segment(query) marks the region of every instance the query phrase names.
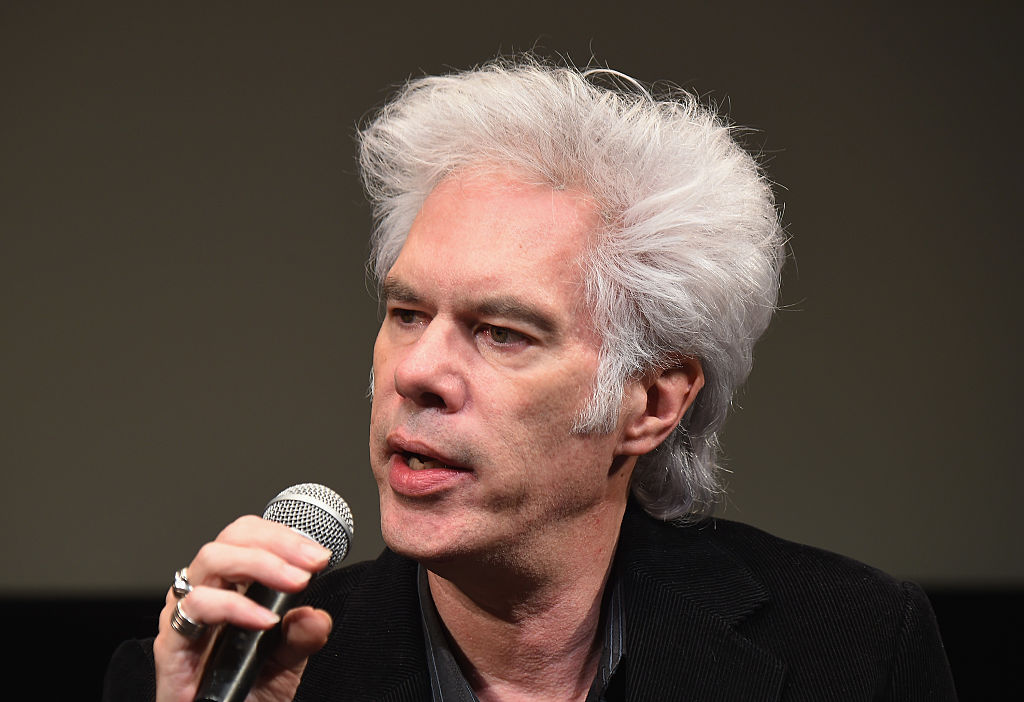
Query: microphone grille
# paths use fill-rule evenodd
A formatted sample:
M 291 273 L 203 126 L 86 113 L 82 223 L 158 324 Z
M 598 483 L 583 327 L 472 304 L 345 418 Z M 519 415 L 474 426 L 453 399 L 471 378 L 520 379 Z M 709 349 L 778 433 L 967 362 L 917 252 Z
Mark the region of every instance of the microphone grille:
M 303 483 L 287 488 L 271 500 L 265 509 L 263 517 L 290 527 L 308 536 L 332 552 L 326 569 L 334 567 L 346 557 L 354 530 L 354 523 L 351 511 L 344 499 L 331 489 L 315 483 Z

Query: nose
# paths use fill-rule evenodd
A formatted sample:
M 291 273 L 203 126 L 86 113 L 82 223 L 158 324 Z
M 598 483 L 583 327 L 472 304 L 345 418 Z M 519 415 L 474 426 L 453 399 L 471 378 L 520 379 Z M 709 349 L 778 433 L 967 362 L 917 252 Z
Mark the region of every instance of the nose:
M 466 398 L 466 383 L 460 358 L 461 352 L 457 330 L 454 325 L 435 317 L 417 339 L 405 348 L 403 355 L 395 367 L 394 376 L 395 388 L 399 395 L 423 407 L 438 409 L 447 412 L 456 412 L 464 405 Z

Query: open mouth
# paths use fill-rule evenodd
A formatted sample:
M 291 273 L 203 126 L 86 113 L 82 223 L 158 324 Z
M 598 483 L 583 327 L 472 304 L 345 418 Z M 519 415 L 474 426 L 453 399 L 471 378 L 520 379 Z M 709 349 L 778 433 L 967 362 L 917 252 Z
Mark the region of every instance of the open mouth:
M 457 466 L 450 465 L 430 456 L 409 452 L 402 452 L 403 457 L 411 470 L 416 471 L 430 469 L 438 469 L 460 471 L 466 470 Z

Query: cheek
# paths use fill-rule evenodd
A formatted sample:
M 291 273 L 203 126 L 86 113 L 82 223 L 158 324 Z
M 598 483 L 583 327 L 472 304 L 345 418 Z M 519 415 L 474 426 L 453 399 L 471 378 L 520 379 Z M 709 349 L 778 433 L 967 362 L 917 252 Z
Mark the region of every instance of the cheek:
M 385 344 L 382 338 L 384 333 L 382 328 L 376 336 L 373 348 L 372 359 L 373 368 L 375 379 L 382 372 L 386 357 L 385 350 Z
M 523 398 L 520 402 L 510 403 L 503 410 L 499 405 L 497 412 L 504 415 L 517 429 L 514 433 L 520 443 L 520 449 L 531 449 L 535 452 L 553 452 L 559 455 L 572 448 L 575 437 L 572 430 L 589 395 L 589 388 L 584 388 L 578 382 L 568 383 L 548 382 L 530 392 L 515 393 L 517 397 Z
M 371 396 L 375 401 L 379 397 L 386 397 L 393 393 L 394 378 L 393 357 L 394 353 L 384 338 L 384 330 L 378 333 L 373 349 L 372 364 L 372 373 L 373 385 L 371 389 Z
M 393 373 L 389 366 L 387 357 L 379 336 L 374 348 L 372 372 L 372 386 L 370 390 L 371 403 L 369 429 L 369 438 L 371 462 L 377 472 L 378 455 L 383 449 L 383 445 L 388 423 L 387 408 L 395 394 L 393 388 Z

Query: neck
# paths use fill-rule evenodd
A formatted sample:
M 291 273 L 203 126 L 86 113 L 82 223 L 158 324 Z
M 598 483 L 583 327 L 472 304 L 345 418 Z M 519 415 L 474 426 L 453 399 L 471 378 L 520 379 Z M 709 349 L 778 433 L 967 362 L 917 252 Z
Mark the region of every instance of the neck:
M 595 518 L 591 514 L 586 524 L 575 525 L 572 532 L 585 537 L 558 544 L 532 543 L 531 552 L 542 556 L 503 560 L 499 566 L 492 562 L 472 566 L 430 568 L 428 579 L 434 603 L 447 629 L 464 674 L 482 702 L 514 700 L 584 700 L 596 674 L 601 648 L 600 628 L 602 599 L 611 567 L 625 504 Z

